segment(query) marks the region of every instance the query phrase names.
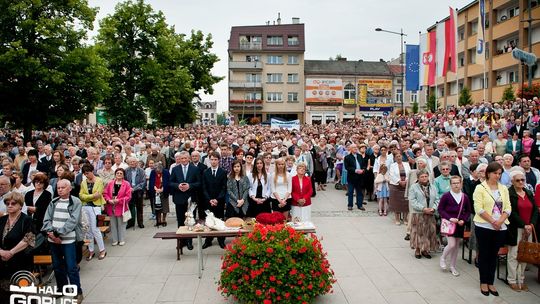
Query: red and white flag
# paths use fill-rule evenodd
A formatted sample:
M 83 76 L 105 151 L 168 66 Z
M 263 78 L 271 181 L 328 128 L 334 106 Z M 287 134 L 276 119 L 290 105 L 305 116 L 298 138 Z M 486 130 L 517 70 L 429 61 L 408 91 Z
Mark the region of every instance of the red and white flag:
M 442 73 L 444 77 L 448 71 L 457 72 L 457 11 L 449 7 L 450 15 L 449 20 L 445 21 L 445 54 L 444 56 L 443 71 Z

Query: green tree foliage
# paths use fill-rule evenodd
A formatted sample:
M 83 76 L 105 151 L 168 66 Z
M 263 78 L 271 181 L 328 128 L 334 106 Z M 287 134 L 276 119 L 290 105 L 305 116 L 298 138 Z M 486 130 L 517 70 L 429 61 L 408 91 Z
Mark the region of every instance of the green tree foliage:
M 103 60 L 99 57 L 93 47 L 86 46 L 83 42 L 94 21 L 97 10 L 89 7 L 86 0 L 52 1 L 20 0 L 16 1 L 0 0 L 0 98 L 3 110 L 0 115 L 2 120 L 11 122 L 15 127 L 22 127 L 28 140 L 32 128 L 43 128 L 63 125 L 76 119 L 83 119 L 89 113 L 93 112 L 95 105 L 103 100 L 109 90 L 107 82 L 110 75 Z
M 515 101 L 515 96 L 513 87 L 510 84 L 508 87 L 507 86 L 503 92 L 502 99 L 501 97 L 501 102 L 508 101 Z
M 225 113 L 219 113 L 218 115 L 217 113 L 216 121 L 217 125 L 225 125 L 226 120 L 226 116 Z
M 412 112 L 415 114 L 419 112 L 419 106 L 417 101 L 414 101 L 412 104 Z
M 126 127 L 141 126 L 145 124 L 145 115 L 144 111 L 148 111 L 151 117 L 157 120 L 158 125 L 173 125 L 191 123 L 196 119 L 196 113 L 192 101 L 198 92 L 213 93 L 212 85 L 218 82 L 223 78 L 213 76 L 210 71 L 219 58 L 210 52 L 213 44 L 210 35 L 205 37 L 200 31 L 193 31 L 190 36 L 175 33 L 175 28 L 167 25 L 164 15 L 161 11 L 156 12 L 142 0 L 136 2 L 128 1 L 117 5 L 114 14 L 108 16 L 102 20 L 97 40 L 100 53 L 106 60 L 113 76 L 110 82 L 112 93 L 104 104 L 113 123 Z
M 433 114 L 436 110 L 436 98 L 434 94 L 432 94 L 434 93 L 430 94 L 426 103 L 426 111 L 431 111 Z
M 472 98 L 470 92 L 470 90 L 466 87 L 465 87 L 461 90 L 459 98 L 459 106 L 464 106 L 468 105 L 472 103 Z

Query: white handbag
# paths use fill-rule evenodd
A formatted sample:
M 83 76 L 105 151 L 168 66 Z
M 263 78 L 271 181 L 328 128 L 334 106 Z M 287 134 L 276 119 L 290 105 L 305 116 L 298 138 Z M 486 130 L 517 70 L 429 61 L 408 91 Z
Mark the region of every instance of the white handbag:
M 131 212 L 128 207 L 127 209 L 126 207 L 126 211 L 125 209 L 122 215 L 123 219 L 123 222 L 128 222 L 132 217 Z M 124 206 L 127 206 L 127 204 L 124 204 Z

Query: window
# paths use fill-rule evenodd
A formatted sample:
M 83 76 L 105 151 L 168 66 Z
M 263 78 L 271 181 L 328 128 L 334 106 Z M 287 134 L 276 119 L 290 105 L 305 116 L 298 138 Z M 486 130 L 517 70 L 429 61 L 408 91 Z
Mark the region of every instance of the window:
M 260 56 L 258 55 L 247 55 L 246 57 L 246 61 L 249 62 L 259 62 L 260 60 Z
M 210 113 L 204 113 L 204 117 L 207 118 L 210 116 L 208 114 Z
M 262 36 L 249 36 L 243 35 L 239 37 L 240 43 L 240 48 L 249 50 L 252 49 L 261 49 L 262 47 Z
M 470 22 L 470 28 L 471 34 L 470 34 L 471 36 L 476 34 L 478 31 L 478 21 L 472 21 L 474 22 Z
M 469 60 L 469 64 L 475 64 L 476 62 L 476 48 L 475 48 L 468 50 L 469 54 L 468 53 L 469 57 L 468 55 Z
M 464 40 L 464 28 L 462 27 L 458 29 L 458 41 L 460 41 Z
M 281 83 L 282 81 L 282 74 L 280 73 L 268 73 L 267 76 L 267 83 Z
M 251 73 L 246 73 L 246 82 L 256 83 L 260 83 L 261 81 L 261 74 Z
M 282 46 L 283 44 L 283 37 L 281 36 L 268 36 L 267 39 L 267 45 L 270 46 Z
M 508 13 L 510 18 L 515 17 L 513 16 L 518 16 L 519 14 L 519 7 L 514 7 L 516 8 L 512 8 L 508 9 Z
M 512 71 L 510 72 L 508 72 L 508 82 L 510 83 L 515 82 L 517 81 L 516 77 L 516 73 Z
M 293 73 L 295 74 L 288 74 L 288 83 L 297 83 L 299 82 L 299 78 L 297 73 Z
M 210 116 L 213 120 L 214 117 L 214 113 L 211 113 Z
M 402 91 L 403 90 L 400 89 L 396 90 L 396 102 L 402 102 L 403 100 L 403 96 Z
M 288 102 L 298 102 L 298 93 L 296 92 L 288 92 Z
M 288 58 L 288 64 L 297 64 L 299 63 L 298 56 L 296 55 L 289 55 Z
M 288 45 L 291 46 L 295 46 L 299 45 L 299 41 L 298 36 L 288 36 Z
M 274 55 L 268 55 L 267 58 L 267 64 L 283 64 L 282 56 Z
M 344 99 L 349 99 L 356 100 L 356 90 L 354 85 L 350 83 L 348 83 L 344 88 Z
M 282 93 L 280 92 L 268 92 L 267 95 L 267 102 L 281 102 L 282 100 Z
M 458 85 L 458 89 L 460 93 L 463 89 L 464 87 L 464 85 L 461 81 Z
M 464 53 L 459 53 L 458 56 L 459 67 L 463 67 L 465 64 L 465 62 Z
M 410 97 L 410 101 L 411 103 L 418 102 L 418 95 L 417 91 L 411 91 Z
M 262 98 L 261 92 L 250 92 L 245 94 L 245 100 L 261 100 Z

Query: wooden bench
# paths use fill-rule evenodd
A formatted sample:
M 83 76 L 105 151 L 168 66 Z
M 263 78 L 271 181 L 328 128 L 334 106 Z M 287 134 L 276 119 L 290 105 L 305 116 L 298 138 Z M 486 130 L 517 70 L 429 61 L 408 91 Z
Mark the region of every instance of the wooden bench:
M 472 263 L 472 251 L 473 249 L 470 242 L 471 232 L 466 230 L 464 233 L 462 245 L 462 259 L 466 261 L 470 264 Z M 468 251 L 468 258 L 465 258 L 465 247 L 467 247 Z

